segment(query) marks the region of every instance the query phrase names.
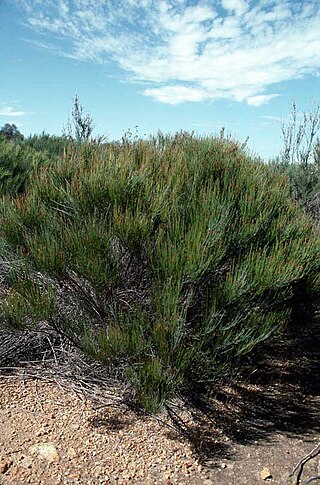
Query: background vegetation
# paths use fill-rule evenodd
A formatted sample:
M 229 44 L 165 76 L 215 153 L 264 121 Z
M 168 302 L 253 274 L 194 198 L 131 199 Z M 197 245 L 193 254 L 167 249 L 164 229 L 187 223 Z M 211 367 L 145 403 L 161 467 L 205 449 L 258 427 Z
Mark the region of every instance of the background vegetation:
M 308 112 L 298 112 L 295 102 L 292 102 L 291 118 L 286 122 L 282 123 L 281 127 L 283 146 L 281 153 L 275 160 L 271 161 L 271 165 L 276 171 L 284 174 L 289 178 L 292 197 L 311 214 L 318 224 L 320 223 L 320 200 L 319 196 L 320 190 L 320 105 L 313 102 Z

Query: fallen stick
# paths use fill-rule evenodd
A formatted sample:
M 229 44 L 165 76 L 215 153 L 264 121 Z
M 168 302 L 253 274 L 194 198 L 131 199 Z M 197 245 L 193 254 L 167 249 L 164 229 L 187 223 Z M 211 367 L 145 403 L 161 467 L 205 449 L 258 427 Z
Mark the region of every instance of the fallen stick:
M 295 473 L 297 473 L 296 478 L 296 482 L 295 480 L 294 485 L 298 485 L 302 483 L 301 482 L 300 480 L 302 475 L 304 466 L 306 463 L 320 454 L 320 443 L 318 443 L 318 444 L 312 451 L 299 461 L 290 475 L 289 474 L 288 480 L 291 480 L 294 476 Z M 306 485 L 312 482 L 320 479 L 320 476 L 314 476 L 316 477 L 312 477 L 306 481 L 304 485 Z M 292 483 L 294 482 L 289 482 Z

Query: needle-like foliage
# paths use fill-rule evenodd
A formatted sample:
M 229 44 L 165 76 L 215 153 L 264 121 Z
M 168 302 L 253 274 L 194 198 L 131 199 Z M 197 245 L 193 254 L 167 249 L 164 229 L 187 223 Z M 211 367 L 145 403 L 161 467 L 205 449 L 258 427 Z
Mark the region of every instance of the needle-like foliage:
M 319 233 L 310 220 L 291 198 L 287 179 L 261 163 L 251 160 L 236 142 L 215 138 L 201 138 L 181 133 L 174 136 L 159 135 L 152 140 L 103 144 L 88 142 L 75 146 L 55 166 L 37 168 L 25 195 L 15 198 L 3 197 L 0 215 L 1 235 L 23 263 L 10 293 L 3 296 L 2 313 L 11 324 L 20 327 L 45 319 L 55 328 L 97 359 L 120 366 L 142 405 L 155 412 L 176 393 L 192 389 L 223 373 L 242 356 L 264 341 L 279 334 L 288 321 L 296 292 L 301 296 L 304 288 L 315 290 L 320 261 Z

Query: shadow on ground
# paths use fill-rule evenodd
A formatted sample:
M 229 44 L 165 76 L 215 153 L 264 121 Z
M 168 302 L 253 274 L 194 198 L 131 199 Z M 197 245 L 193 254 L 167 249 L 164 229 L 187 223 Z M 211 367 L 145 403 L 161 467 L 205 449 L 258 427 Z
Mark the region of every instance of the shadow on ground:
M 100 413 L 100 415 L 89 418 L 89 423 L 92 427 L 97 428 L 102 428 L 104 433 L 108 431 L 115 431 L 120 430 L 125 428 L 129 425 L 133 423 L 131 419 L 117 419 L 119 418 L 113 416 L 109 417 L 110 416 L 104 416 L 104 415 Z
M 190 403 L 193 417 L 194 425 L 184 426 L 176 419 L 176 425 L 180 426 L 192 442 L 196 451 L 204 462 L 208 461 L 212 462 L 220 456 L 227 458 L 233 453 L 232 444 L 256 444 L 260 441 L 272 443 L 275 436 L 281 434 L 290 437 L 306 437 L 320 431 L 320 310 L 312 318 L 300 315 L 278 342 L 262 348 L 252 356 L 243 369 L 242 377 L 222 382 L 212 388 L 207 398 L 193 398 Z

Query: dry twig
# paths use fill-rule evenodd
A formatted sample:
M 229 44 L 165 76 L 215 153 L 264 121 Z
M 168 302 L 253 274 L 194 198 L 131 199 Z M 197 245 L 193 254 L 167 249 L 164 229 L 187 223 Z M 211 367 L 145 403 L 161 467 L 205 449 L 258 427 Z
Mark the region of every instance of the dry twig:
M 301 484 L 301 478 L 305 464 L 309 461 L 314 458 L 320 454 L 320 442 L 312 451 L 300 460 L 288 478 L 290 484 L 291 482 L 293 485 L 297 485 Z M 313 481 L 320 480 L 320 476 L 316 476 L 308 479 L 304 484 L 305 485 L 309 484 Z M 295 482 L 292 482 L 292 480 L 295 474 L 296 474 Z

